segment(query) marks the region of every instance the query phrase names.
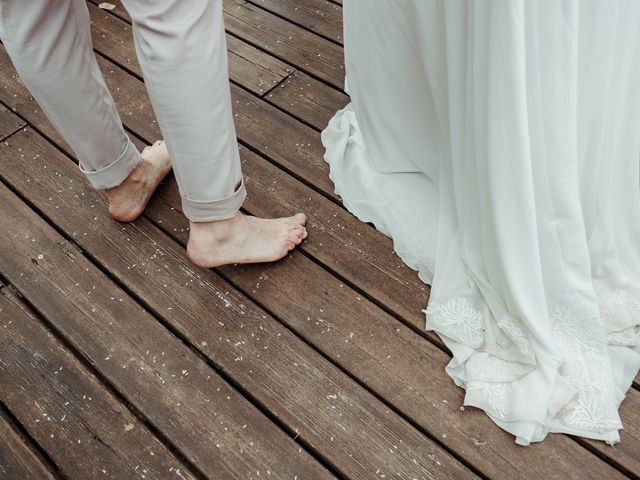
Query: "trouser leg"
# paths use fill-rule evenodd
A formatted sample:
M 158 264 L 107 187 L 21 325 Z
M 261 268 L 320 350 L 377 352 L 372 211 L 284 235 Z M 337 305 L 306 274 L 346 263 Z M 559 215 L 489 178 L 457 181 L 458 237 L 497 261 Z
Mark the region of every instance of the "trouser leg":
M 95 58 L 92 47 L 89 14 L 84 0 L 0 0 L 0 37 L 19 75 L 35 99 L 75 153 L 80 163 L 80 167 L 94 188 L 103 189 L 119 185 L 137 165 L 140 155 L 124 130 L 114 102 L 108 90 Z
M 183 212 L 192 221 L 212 221 L 232 217 L 239 209 L 246 196 L 232 114 L 226 47 L 221 0 L 123 0 L 132 18 L 135 46 L 149 95 L 157 118 L 168 147 L 182 199 Z

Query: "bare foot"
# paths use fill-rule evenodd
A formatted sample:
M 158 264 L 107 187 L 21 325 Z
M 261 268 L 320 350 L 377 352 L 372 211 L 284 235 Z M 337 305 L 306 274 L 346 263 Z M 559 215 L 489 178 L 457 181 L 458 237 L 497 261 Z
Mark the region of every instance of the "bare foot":
M 139 164 L 119 186 L 105 190 L 109 203 L 109 211 L 112 217 L 118 221 L 127 222 L 133 221 L 141 215 L 153 193 L 158 185 L 171 169 L 170 158 L 164 141 L 158 140 L 151 146 L 147 146 L 141 153 L 141 159 Z
M 307 236 L 307 232 L 305 228 L 306 217 L 303 213 L 290 217 L 275 219 L 263 219 L 251 216 L 238 212 L 235 216 L 227 220 L 212 222 L 191 222 L 190 233 L 187 249 L 187 253 L 192 262 L 201 267 L 209 268 L 227 264 L 272 262 L 281 259 Z

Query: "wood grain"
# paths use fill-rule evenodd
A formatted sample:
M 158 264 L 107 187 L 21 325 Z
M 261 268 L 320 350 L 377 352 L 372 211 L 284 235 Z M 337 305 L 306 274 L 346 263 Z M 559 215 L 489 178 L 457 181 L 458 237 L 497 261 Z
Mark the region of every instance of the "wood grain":
M 297 25 L 301 26 L 315 33 L 325 37 L 339 44 L 343 44 L 342 13 L 342 7 L 326 0 L 249 0 L 249 2 L 278 15 Z
M 256 6 L 241 0 L 224 0 L 224 18 L 227 31 L 240 38 L 280 59 L 286 59 L 287 63 L 339 89 L 343 88 L 344 74 L 344 57 L 341 47 L 333 43 Z
M 295 71 L 267 95 L 267 100 L 293 116 L 302 120 L 318 130 L 323 130 L 337 111 L 345 107 L 349 102 L 349 97 L 344 93 L 315 80 L 303 72 Z
M 59 341 L 54 338 L 33 315 L 26 310 L 15 296 L 8 294 L 4 288 L 0 295 L 0 393 L 2 400 L 36 440 L 48 453 L 64 476 L 77 479 L 98 478 L 127 480 L 144 476 L 151 478 L 167 478 L 177 471 L 186 479 L 195 479 L 184 465 L 100 384 Z M 3 215 L 8 208 L 28 215 L 32 213 L 3 187 L 0 187 Z M 6 228 L 8 235 L 23 235 L 29 227 L 17 222 Z M 51 478 L 42 472 L 42 476 L 10 476 L 1 478 Z M 11 214 L 10 220 L 22 220 L 20 214 Z M 39 257 L 32 257 L 36 263 Z
M 15 115 L 2 105 L 0 105 L 0 141 L 4 140 L 4 139 L 12 134 L 24 126 L 25 126 L 25 122 Z
M 71 236 L 99 262 L 175 329 L 274 415 L 288 426 L 306 444 L 326 458 L 349 478 L 370 479 L 378 471 L 394 472 L 405 477 L 476 478 L 437 444 L 417 431 L 365 390 L 355 383 L 212 271 L 197 269 L 189 264 L 181 247 L 162 235 L 149 222 L 142 220 L 124 227 L 81 206 L 102 203 L 100 195 L 86 186 L 74 164 L 34 134 L 26 132 L 14 135 L 9 143 L 0 147 L 0 165 L 4 178 Z M 17 164 L 13 169 L 8 160 L 18 148 L 37 159 L 27 164 Z M 45 159 L 49 167 L 45 169 L 38 165 Z M 66 211 L 58 210 L 57 205 L 65 205 Z M 203 394 L 190 392 L 194 399 Z
M 293 473 L 302 478 L 332 478 L 329 474 L 312 458 L 226 382 L 203 360 L 174 336 L 95 267 L 78 251 L 2 186 L 0 190 L 0 216 L 3 220 L 4 233 L 0 243 L 0 261 L 2 272 L 39 311 L 110 381 L 113 386 L 196 465 L 211 478 L 255 478 L 269 471 L 277 478 L 288 478 Z M 87 197 L 77 190 L 78 178 L 62 175 L 53 162 L 48 162 L 48 169 L 39 169 L 48 179 L 57 179 L 57 185 L 49 183 L 45 189 L 34 188 L 35 178 L 22 177 L 29 192 L 48 195 L 37 202 L 48 204 L 47 213 L 69 218 L 71 209 L 78 209 L 87 214 L 83 221 L 72 225 L 70 234 L 84 239 L 98 224 L 91 219 L 100 196 Z M 8 145 L 3 143 L 3 166 L 10 162 L 23 165 L 27 162 L 16 162 L 14 146 L 22 138 L 30 159 L 41 154 L 54 158 L 61 155 L 51 148 L 37 149 L 39 139 L 31 132 L 15 134 Z M 122 259 L 130 250 L 129 237 L 117 223 L 108 220 L 109 229 L 121 241 L 121 245 L 103 244 L 99 248 L 107 255 Z M 146 255 L 127 265 L 142 265 L 153 255 L 162 266 L 156 240 L 145 236 Z M 64 192 L 75 199 L 76 205 L 61 203 L 51 195 Z M 45 448 L 55 448 L 53 443 Z
M 17 432 L 13 428 L 10 421 L 4 414 L 0 412 L 0 478 L 7 479 L 31 479 L 54 480 L 60 477 L 53 474 L 51 470 Z M 0 292 L 0 325 L 6 320 L 2 316 L 7 314 L 6 309 L 5 293 Z

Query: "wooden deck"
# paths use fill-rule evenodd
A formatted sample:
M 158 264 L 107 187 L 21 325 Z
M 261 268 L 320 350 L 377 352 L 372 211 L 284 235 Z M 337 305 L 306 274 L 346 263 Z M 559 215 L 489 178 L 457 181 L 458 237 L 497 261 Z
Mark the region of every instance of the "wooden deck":
M 461 407 L 463 393 L 443 371 L 450 355 L 436 336 L 422 331 L 429 290 L 392 252 L 392 242 L 345 211 L 333 191 L 323 159 L 319 133 L 335 110 L 345 105 L 340 2 L 323 0 L 224 0 L 235 116 L 249 196 L 244 208 L 251 214 L 271 217 L 303 210 L 309 216 L 309 239 L 278 264 L 201 270 L 190 265 L 183 251 L 188 232 L 173 177 L 165 181 L 142 218 L 125 226 L 109 219 L 103 197 L 91 189 L 78 170 L 72 153 L 19 81 L 5 51 L 0 44 L 0 392 L 0 479 L 153 479 L 429 479 L 620 479 L 640 476 L 640 394 L 634 386 L 622 406 L 622 443 L 616 446 L 553 434 L 544 443 L 522 448 L 477 409 Z M 104 11 L 89 2 L 96 54 L 132 139 L 141 147 L 160 137 L 134 55 L 129 18 L 120 4 L 111 12 Z

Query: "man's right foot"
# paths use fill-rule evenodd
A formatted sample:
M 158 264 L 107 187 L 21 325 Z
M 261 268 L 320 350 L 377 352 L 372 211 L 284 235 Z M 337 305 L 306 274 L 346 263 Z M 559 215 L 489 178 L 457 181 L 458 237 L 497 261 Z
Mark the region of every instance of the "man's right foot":
M 237 264 L 271 262 L 281 259 L 307 236 L 307 232 L 304 226 L 306 222 L 306 216 L 301 213 L 291 217 L 272 219 L 263 219 L 238 213 L 229 219 L 212 222 L 191 222 L 187 253 L 191 261 L 198 266 L 208 268 L 229 264 Z
M 105 190 L 109 203 L 109 210 L 112 217 L 118 221 L 130 222 L 138 218 L 142 213 L 155 190 L 159 184 L 171 169 L 171 163 L 168 151 L 164 141 L 156 141 L 153 145 L 146 147 L 141 153 L 139 164 L 119 186 Z

